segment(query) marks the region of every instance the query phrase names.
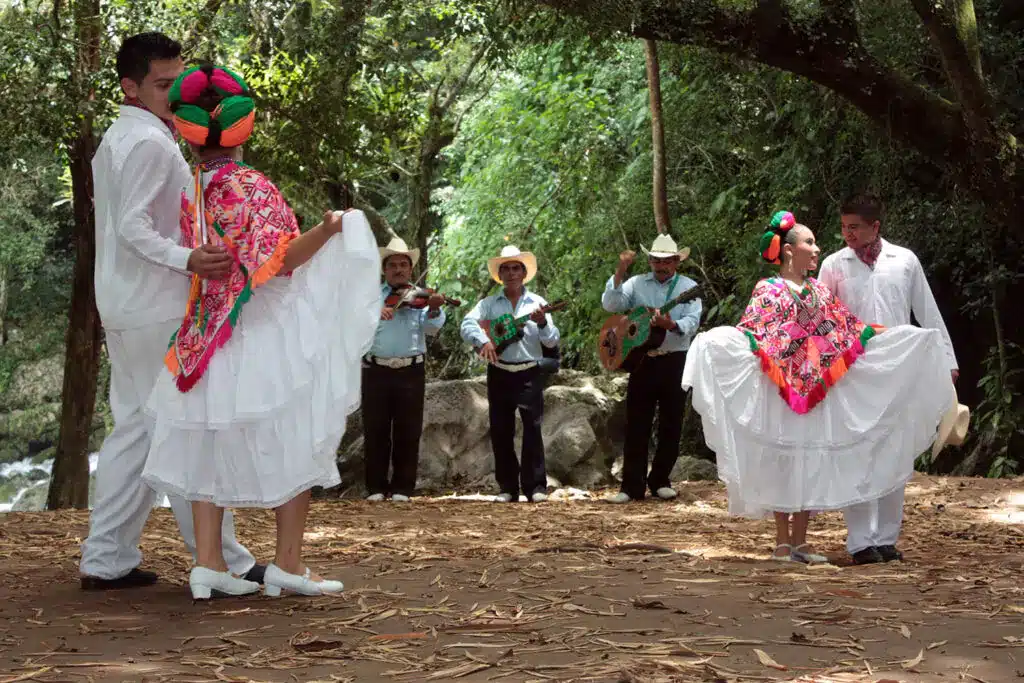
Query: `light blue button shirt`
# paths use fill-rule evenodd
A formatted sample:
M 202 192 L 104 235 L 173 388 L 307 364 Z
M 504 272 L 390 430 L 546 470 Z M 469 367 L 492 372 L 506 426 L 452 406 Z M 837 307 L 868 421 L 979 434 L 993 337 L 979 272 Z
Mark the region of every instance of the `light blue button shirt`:
M 663 283 L 659 283 L 652 273 L 631 277 L 616 288 L 613 275 L 608 281 L 602 297 L 602 304 L 605 310 L 614 313 L 621 313 L 638 306 L 659 308 L 675 297 L 697 285 L 694 281 L 682 275 L 678 276 L 671 290 L 672 278 Z M 674 306 L 669 312 L 670 317 L 676 321 L 676 330 L 671 330 L 658 350 L 670 352 L 687 350 L 699 327 L 702 310 L 701 298 Z
M 416 309 L 404 307 L 396 311 L 393 319 L 387 321 L 381 320 L 378 324 L 374 341 L 369 355 L 385 358 L 408 357 L 424 354 L 426 349 L 426 335 L 436 335 L 446 321 L 446 314 L 442 308 L 436 317 L 429 317 L 429 309 Z M 381 290 L 380 305 L 383 309 L 385 299 L 392 291 L 391 287 L 385 283 Z
M 511 302 L 503 292 L 485 298 L 479 302 L 462 321 L 460 330 L 462 338 L 477 348 L 487 343 L 488 337 L 479 324 L 480 320 L 492 320 L 504 314 L 511 314 L 517 318 L 528 314 L 547 304 L 544 298 L 524 288 L 524 293 L 519 299 L 514 310 Z M 522 339 L 509 345 L 499 356 L 500 360 L 507 363 L 518 363 L 536 361 L 543 359 L 542 345 L 551 348 L 558 344 L 560 336 L 550 314 L 546 314 L 547 325 L 542 328 L 532 321 L 525 322 Z

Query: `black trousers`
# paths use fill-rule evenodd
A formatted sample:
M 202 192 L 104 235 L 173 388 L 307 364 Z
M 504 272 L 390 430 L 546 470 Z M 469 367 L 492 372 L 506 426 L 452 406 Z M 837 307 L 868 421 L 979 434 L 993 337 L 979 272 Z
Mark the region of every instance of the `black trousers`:
M 399 494 L 411 496 L 415 490 L 419 453 L 419 444 L 422 431 L 425 387 L 425 365 L 421 364 L 396 369 L 374 365 L 364 366 L 362 370 L 362 415 L 364 428 L 365 477 L 368 494 Z M 389 483 L 389 465 L 394 470 Z
M 538 492 L 546 492 L 546 473 L 544 448 L 541 432 L 543 413 L 543 390 L 546 377 L 539 367 L 512 373 L 489 364 L 487 374 L 487 390 L 489 405 L 490 433 L 495 464 L 495 477 L 502 493 L 508 493 L 517 501 L 520 489 L 527 498 Z M 522 418 L 523 432 L 521 462 L 517 459 L 514 442 L 515 428 L 515 417 L 517 410 Z
M 653 494 L 658 488 L 670 486 L 670 474 L 677 460 L 682 428 L 685 395 L 681 382 L 686 356 L 685 352 L 676 352 L 660 356 L 647 356 L 630 375 L 626 394 L 626 432 L 624 448 L 623 476 L 621 490 L 635 500 L 643 499 L 647 487 Z M 659 424 L 656 449 L 649 475 L 647 471 L 649 443 L 656 409 L 658 410 Z

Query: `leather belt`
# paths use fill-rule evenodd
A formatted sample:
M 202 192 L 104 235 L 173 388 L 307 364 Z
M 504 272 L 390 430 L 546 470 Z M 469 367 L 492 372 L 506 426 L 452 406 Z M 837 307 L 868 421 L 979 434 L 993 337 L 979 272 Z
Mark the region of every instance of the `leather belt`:
M 499 361 L 492 364 L 502 370 L 510 372 L 519 372 L 531 369 L 537 367 L 538 363 L 534 361 L 531 361 L 523 363 L 504 363 Z
M 419 355 L 408 357 L 378 357 L 369 355 L 364 357 L 364 363 L 394 369 L 399 369 L 424 363 L 424 355 L 420 354 Z

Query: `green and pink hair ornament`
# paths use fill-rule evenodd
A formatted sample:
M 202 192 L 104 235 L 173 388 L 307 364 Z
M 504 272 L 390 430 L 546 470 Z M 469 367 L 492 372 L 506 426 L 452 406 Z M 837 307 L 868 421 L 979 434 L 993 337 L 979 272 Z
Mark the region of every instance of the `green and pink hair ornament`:
M 169 100 L 174 117 L 173 122 L 180 135 L 191 143 L 206 147 L 236 147 L 244 143 L 252 134 L 255 118 L 255 105 L 247 84 L 241 76 L 226 67 L 203 65 L 188 69 L 178 77 L 169 92 Z
M 786 235 L 796 224 L 796 219 L 790 211 L 778 211 L 774 215 L 766 232 L 761 236 L 759 244 L 761 256 L 765 261 L 777 265 L 781 264 L 782 245 Z

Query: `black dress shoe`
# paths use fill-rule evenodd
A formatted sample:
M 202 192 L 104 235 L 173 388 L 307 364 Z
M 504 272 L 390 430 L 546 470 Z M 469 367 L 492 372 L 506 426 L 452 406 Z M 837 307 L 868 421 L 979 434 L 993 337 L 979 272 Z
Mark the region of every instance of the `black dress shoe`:
M 158 575 L 153 572 L 134 568 L 126 575 L 113 579 L 106 579 L 90 576 L 81 576 L 81 589 L 93 591 L 143 587 L 153 585 L 158 579 Z
M 853 554 L 852 557 L 855 564 L 860 565 L 866 564 L 879 563 L 884 561 L 883 557 L 877 548 L 872 546 L 861 550 Z
M 266 565 L 256 564 L 241 578 L 246 580 L 262 584 L 264 583 L 264 577 L 266 570 Z
M 898 561 L 902 561 L 904 555 L 893 545 L 877 546 L 877 550 L 884 562 Z

